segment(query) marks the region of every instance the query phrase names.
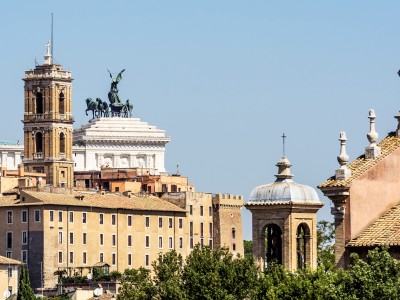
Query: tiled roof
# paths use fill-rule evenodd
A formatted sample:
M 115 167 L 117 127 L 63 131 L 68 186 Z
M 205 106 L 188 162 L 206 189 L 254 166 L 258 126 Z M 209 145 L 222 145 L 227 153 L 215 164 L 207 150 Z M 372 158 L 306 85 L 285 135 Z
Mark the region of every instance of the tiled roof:
M 381 149 L 381 155 L 374 159 L 365 159 L 363 154 L 348 165 L 348 169 L 350 169 L 352 173 L 348 179 L 344 180 L 335 180 L 335 176 L 333 176 L 328 179 L 320 185 L 318 186 L 319 188 L 328 187 L 342 187 L 349 186 L 352 181 L 369 169 L 374 166 L 380 161 L 387 156 L 400 147 L 400 138 L 394 137 L 392 133 L 391 133 L 381 141 L 378 145 Z
M 0 265 L 20 265 L 21 263 L 20 261 L 9 258 L 2 256 L 0 256 Z
M 346 246 L 353 246 L 357 247 L 362 246 L 400 246 L 400 203 L 389 210 L 382 216 L 371 225 L 364 230 L 358 237 L 350 241 Z
M 28 191 L 26 190 L 21 192 L 21 198 L 24 193 L 39 201 L 20 202 L 20 200 L 15 201 L 15 196 L 3 197 L 0 198 L 0 206 L 21 205 L 60 205 L 92 207 L 115 209 L 125 209 L 145 211 L 160 211 L 185 212 L 185 210 L 180 208 L 177 206 L 159 198 L 154 196 L 144 197 L 136 197 L 132 196 L 131 198 L 114 194 L 108 194 L 102 195 L 97 193 L 93 194 L 84 193 L 64 194 L 48 193 L 44 192 Z M 77 198 L 84 196 L 82 200 Z

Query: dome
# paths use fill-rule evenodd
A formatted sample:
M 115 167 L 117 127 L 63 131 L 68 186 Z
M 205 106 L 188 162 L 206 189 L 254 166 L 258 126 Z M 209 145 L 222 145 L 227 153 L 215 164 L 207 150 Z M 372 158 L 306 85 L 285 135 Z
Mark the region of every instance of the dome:
M 246 203 L 253 204 L 292 203 L 302 203 L 309 204 L 316 203 L 320 204 L 321 202 L 316 191 L 312 187 L 296 183 L 291 179 L 293 176 L 290 172 L 290 162 L 286 157 L 282 157 L 276 166 L 279 168 L 276 181 L 272 183 L 255 187 L 250 194 L 249 201 Z

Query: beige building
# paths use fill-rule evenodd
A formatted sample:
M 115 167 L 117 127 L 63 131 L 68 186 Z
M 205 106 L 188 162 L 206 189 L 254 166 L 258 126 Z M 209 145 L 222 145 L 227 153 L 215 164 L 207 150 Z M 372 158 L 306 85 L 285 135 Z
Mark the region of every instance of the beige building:
M 18 291 L 19 269 L 21 262 L 4 256 L 0 256 L 0 300 L 5 300 L 11 295 L 15 295 Z

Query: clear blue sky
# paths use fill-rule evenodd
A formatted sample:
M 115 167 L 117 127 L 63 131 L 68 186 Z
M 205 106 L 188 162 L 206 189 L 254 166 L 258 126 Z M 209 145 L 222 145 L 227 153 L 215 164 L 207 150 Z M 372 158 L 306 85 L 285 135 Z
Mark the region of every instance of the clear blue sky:
M 336 159 L 339 149 L 338 132 L 346 130 L 348 138 L 348 152 L 352 159 L 361 154 L 368 143 L 366 136 L 369 129 L 368 110 L 375 107 L 377 115 L 377 129 L 381 138 L 397 126 L 394 116 L 400 108 L 400 78 L 395 74 L 400 67 L 400 3 L 396 1 L 161 1 L 0 1 L 1 62 L 0 83 L 0 140 L 22 140 L 23 94 L 23 75 L 25 70 L 33 68 L 35 56 L 42 63 L 45 45 L 50 38 L 50 14 L 54 13 L 55 59 L 73 73 L 73 103 L 76 127 L 89 120 L 84 114 L 84 99 L 99 97 L 106 101 L 109 84 L 108 68 L 114 72 L 127 69 L 119 86 L 121 98 L 130 98 L 134 105 L 134 115 L 165 130 L 174 140 L 167 146 L 166 165 L 169 171 L 175 171 L 176 162 L 180 162 L 180 171 L 196 185 L 197 191 L 242 194 L 246 199 L 254 186 L 272 182 L 276 173 L 275 165 L 282 153 L 281 134 L 288 135 L 286 153 L 291 161 L 295 181 L 315 187 L 331 175 L 338 166 Z M 329 200 L 320 196 L 326 204 L 318 215 L 319 219 L 331 219 Z M 247 211 L 244 215 L 244 237 L 251 238 L 250 215 Z

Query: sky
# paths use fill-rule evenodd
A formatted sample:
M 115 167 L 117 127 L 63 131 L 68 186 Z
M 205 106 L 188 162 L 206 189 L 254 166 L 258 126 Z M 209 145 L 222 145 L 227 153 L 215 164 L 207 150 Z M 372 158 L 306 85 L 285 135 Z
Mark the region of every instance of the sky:
M 126 68 L 118 88 L 121 99 L 130 99 L 135 117 L 165 130 L 172 140 L 166 147 L 166 167 L 173 174 L 178 162 L 181 175 L 186 176 L 201 192 L 240 194 L 247 200 L 252 189 L 256 186 L 273 182 L 277 172 L 276 163 L 282 155 L 282 132 L 286 135 L 286 155 L 293 165 L 294 181 L 314 187 L 332 175 L 339 166 L 336 158 L 339 153 L 339 132 L 347 131 L 347 151 L 351 160 L 362 154 L 369 143 L 366 136 L 369 130 L 368 109 L 374 108 L 377 116 L 376 127 L 381 139 L 398 125 L 393 116 L 399 113 L 400 79 L 396 73 L 400 67 L 400 2 L 396 1 L 190 1 L 0 1 L 0 34 L 2 42 L 0 49 L 0 140 L 13 141 L 22 140 L 23 96 L 23 71 L 34 68 L 35 57 L 42 64 L 46 44 L 50 39 L 51 13 L 54 13 L 54 59 L 73 73 L 73 109 L 75 128 L 87 122 L 85 99 L 89 97 L 107 99 L 110 81 L 107 68 L 116 74 Z M 332 220 L 329 200 L 318 191 L 325 206 L 318 212 L 318 219 Z M 251 239 L 251 214 L 243 208 L 244 239 Z

